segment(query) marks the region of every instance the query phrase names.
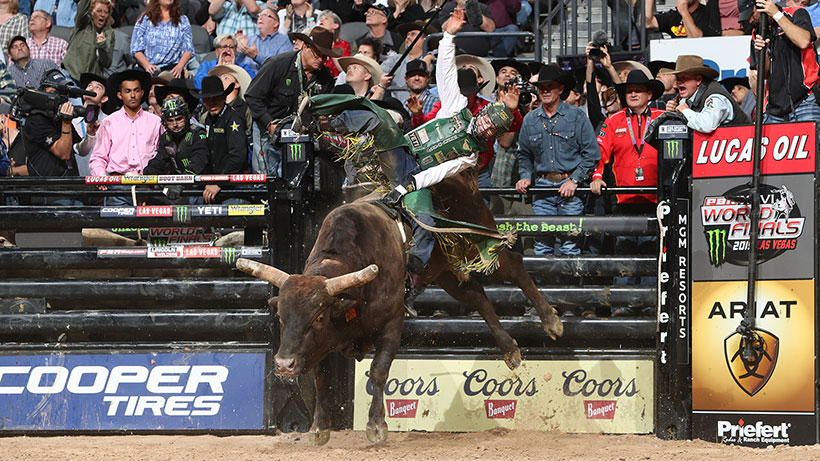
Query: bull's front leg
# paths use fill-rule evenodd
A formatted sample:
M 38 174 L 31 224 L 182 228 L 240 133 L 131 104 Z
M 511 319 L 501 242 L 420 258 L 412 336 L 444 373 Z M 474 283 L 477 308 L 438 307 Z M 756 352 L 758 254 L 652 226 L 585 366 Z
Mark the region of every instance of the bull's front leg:
M 328 365 L 329 358 L 327 357 L 318 364 L 314 377 L 315 397 L 315 404 L 313 422 L 309 432 L 309 442 L 313 445 L 325 445 L 329 440 L 330 436 L 331 422 L 328 410 L 328 402 L 330 394 L 330 369 Z
M 383 395 L 391 364 L 399 348 L 403 321 L 403 317 L 398 317 L 387 325 L 375 345 L 375 354 L 370 369 L 370 379 L 373 390 L 373 395 L 369 411 L 366 429 L 366 437 L 372 443 L 381 443 L 386 440 L 388 427 L 385 421 L 385 411 Z

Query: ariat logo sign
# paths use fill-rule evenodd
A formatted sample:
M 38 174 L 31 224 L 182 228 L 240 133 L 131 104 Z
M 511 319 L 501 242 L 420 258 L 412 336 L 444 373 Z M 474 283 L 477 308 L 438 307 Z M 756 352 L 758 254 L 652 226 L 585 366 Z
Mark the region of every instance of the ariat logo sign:
M 736 332 L 727 337 L 724 341 L 724 353 L 730 373 L 739 387 L 750 396 L 757 394 L 767 383 L 773 374 L 779 353 L 779 341 L 778 337 L 767 331 L 760 329 L 754 329 L 752 338 L 746 338 L 740 333 Z M 744 358 L 744 353 L 748 348 L 751 352 L 751 358 Z
M 393 418 L 415 418 L 416 416 L 418 405 L 418 400 L 386 399 L 386 403 L 388 412 L 388 417 Z
M 791 428 L 791 423 L 783 423 L 776 425 L 769 425 L 759 421 L 747 424 L 742 418 L 735 424 L 729 421 L 719 420 L 717 424 L 717 436 L 725 443 L 759 443 L 763 444 L 782 443 L 790 443 L 789 429 Z
M 517 402 L 516 400 L 485 400 L 485 405 L 486 415 L 488 419 L 514 419 Z
M 739 201 L 739 197 L 749 197 L 749 185 L 741 185 L 728 190 L 721 196 L 713 196 L 705 197 L 701 209 L 701 220 L 704 227 L 704 236 L 708 245 L 709 261 L 715 267 L 719 267 L 725 263 L 741 266 L 748 265 L 750 241 L 750 204 Z M 765 262 L 797 247 L 798 239 L 802 234 L 805 222 L 793 193 L 784 185 L 777 187 L 761 184 L 758 249 L 758 261 Z

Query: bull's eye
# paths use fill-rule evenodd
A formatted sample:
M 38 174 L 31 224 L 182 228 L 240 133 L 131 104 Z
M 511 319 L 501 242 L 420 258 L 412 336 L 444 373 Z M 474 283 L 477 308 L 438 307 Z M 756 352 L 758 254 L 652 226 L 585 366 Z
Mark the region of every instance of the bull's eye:
M 320 315 L 316 317 L 313 323 L 314 326 L 320 326 L 324 318 L 324 314 L 320 314 Z

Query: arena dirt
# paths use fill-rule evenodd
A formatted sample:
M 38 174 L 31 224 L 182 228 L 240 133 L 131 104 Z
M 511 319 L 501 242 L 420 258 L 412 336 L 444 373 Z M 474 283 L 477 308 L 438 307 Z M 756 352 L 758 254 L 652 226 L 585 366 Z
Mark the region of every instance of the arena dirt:
M 226 437 L 204 436 L 113 436 L 87 437 L 18 437 L 0 438 L 0 460 L 80 460 L 87 461 L 110 460 L 297 460 L 321 461 L 372 460 L 466 460 L 472 459 L 509 460 L 661 460 L 665 461 L 704 460 L 709 461 L 766 459 L 771 460 L 803 460 L 820 459 L 820 445 L 804 447 L 784 447 L 761 449 L 727 446 L 701 441 L 663 441 L 649 435 L 599 435 L 497 430 L 475 433 L 390 433 L 386 444 L 374 446 L 367 442 L 362 432 L 334 432 L 327 446 L 312 448 L 301 434 L 285 434 L 277 436 L 244 436 Z

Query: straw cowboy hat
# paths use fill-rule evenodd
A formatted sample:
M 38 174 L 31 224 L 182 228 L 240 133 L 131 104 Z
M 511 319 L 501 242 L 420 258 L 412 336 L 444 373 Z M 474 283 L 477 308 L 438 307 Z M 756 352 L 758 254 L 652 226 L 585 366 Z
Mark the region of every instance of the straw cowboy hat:
M 455 64 L 458 70 L 469 63 L 475 65 L 484 81 L 488 83 L 480 90 L 481 95 L 490 98 L 492 97 L 495 87 L 495 72 L 491 64 L 484 58 L 466 54 L 455 56 Z
M 326 57 L 340 57 L 343 53 L 342 48 L 333 48 L 334 36 L 333 32 L 327 30 L 327 29 L 317 26 L 312 29 L 309 36 L 297 32 L 288 34 L 289 39 L 292 41 L 299 39 L 307 45 L 319 51 Z
M 719 75 L 718 71 L 703 64 L 703 57 L 692 55 L 680 55 L 676 62 L 675 70 L 667 73 L 673 74 L 690 73 L 700 75 L 706 78 L 712 79 L 716 79 Z
M 364 67 L 368 73 L 370 73 L 372 77 L 372 82 L 374 85 L 379 83 L 382 76 L 383 72 L 378 62 L 369 57 L 362 54 L 355 54 L 357 55 L 339 58 L 339 63 L 344 71 L 346 72 L 349 65 L 354 64 L 358 64 Z
M 225 65 L 219 65 L 214 67 L 208 71 L 208 75 L 220 77 L 225 74 L 230 74 L 236 79 L 239 85 L 239 97 L 244 100 L 244 95 L 251 82 L 251 78 L 247 71 L 240 67 L 234 64 L 229 64 Z
M 612 65 L 616 72 L 619 73 L 625 70 L 630 71 L 637 70 L 641 70 L 646 75 L 649 80 L 655 77 L 645 65 L 633 60 L 625 60 L 612 63 Z

